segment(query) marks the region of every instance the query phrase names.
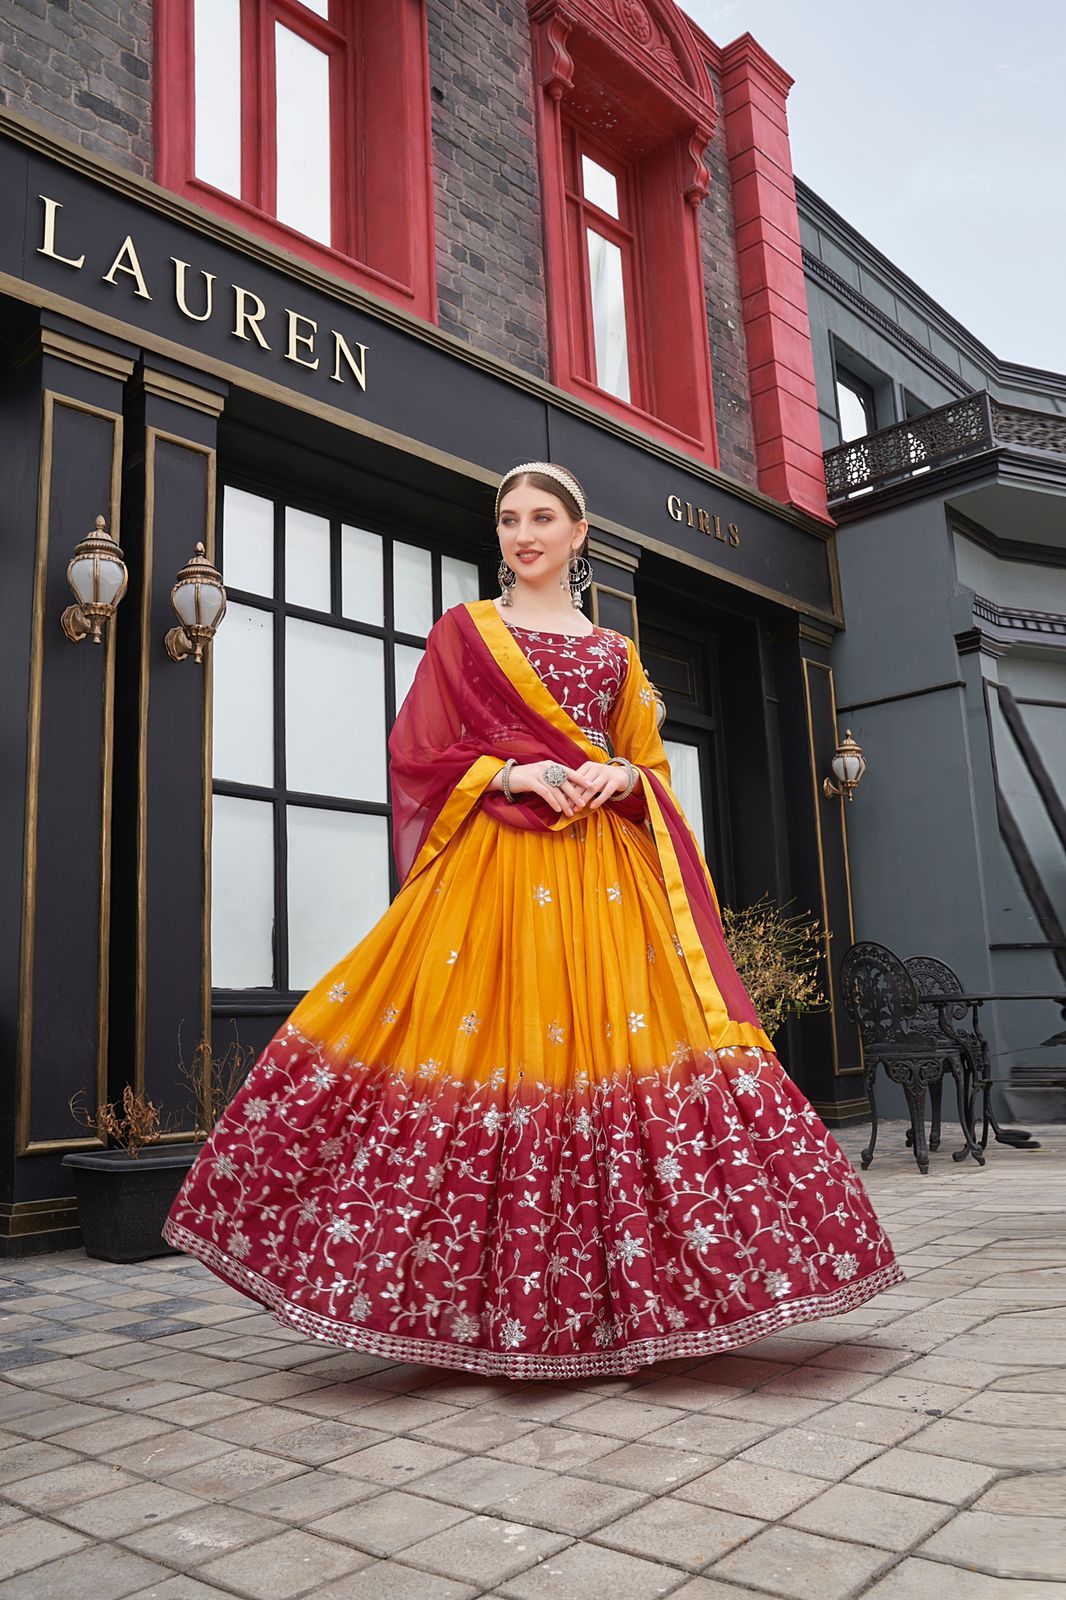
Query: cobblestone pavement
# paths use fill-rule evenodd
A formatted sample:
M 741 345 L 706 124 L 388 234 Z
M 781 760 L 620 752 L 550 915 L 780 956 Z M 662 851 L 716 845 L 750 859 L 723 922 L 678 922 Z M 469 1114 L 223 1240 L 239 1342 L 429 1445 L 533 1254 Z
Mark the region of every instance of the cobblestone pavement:
M 43 1600 L 201 1600 L 230 1595 L 250 1600 L 651 1600 L 726 1600 L 769 1595 L 798 1600 L 1052 1600 L 1066 1591 L 1066 1126 L 1039 1128 L 1040 1151 L 992 1146 L 985 1170 L 951 1161 L 952 1135 L 922 1178 L 895 1122 L 882 1127 L 877 1158 L 864 1179 L 909 1278 L 856 1311 L 761 1340 L 731 1355 L 668 1363 L 631 1378 L 518 1385 L 374 1359 L 297 1337 L 184 1256 L 122 1267 L 91 1261 L 81 1251 L 0 1263 L 0 1594 Z M 856 1164 L 866 1129 L 836 1135 Z

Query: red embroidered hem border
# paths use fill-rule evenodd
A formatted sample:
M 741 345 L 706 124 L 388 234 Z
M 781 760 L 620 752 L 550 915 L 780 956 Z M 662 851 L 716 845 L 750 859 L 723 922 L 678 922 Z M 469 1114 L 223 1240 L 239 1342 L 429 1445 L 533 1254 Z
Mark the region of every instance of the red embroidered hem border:
M 326 1317 L 290 1302 L 274 1284 L 182 1226 L 167 1220 L 162 1236 L 175 1248 L 198 1259 L 220 1277 L 268 1308 L 278 1321 L 318 1341 L 401 1362 L 416 1362 L 488 1376 L 502 1376 L 518 1380 L 615 1375 L 665 1360 L 722 1353 L 753 1342 L 794 1325 L 848 1312 L 907 1277 L 896 1260 L 827 1294 L 788 1299 L 738 1321 L 701 1331 L 684 1330 L 600 1351 L 557 1356 L 489 1349 L 385 1333 Z

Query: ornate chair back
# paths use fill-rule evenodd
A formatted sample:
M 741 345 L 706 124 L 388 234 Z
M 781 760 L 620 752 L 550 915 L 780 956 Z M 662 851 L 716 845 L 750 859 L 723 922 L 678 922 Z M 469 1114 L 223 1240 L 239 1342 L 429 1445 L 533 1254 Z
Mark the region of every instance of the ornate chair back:
M 907 1044 L 907 1027 L 918 1010 L 917 995 L 914 984 L 903 962 L 889 948 L 874 942 L 867 941 L 853 944 L 844 955 L 841 970 L 841 989 L 844 1008 L 850 1020 L 858 1026 L 865 1048 Z
M 963 993 L 963 985 L 957 974 L 945 963 L 936 958 L 920 955 L 906 959 L 904 963 L 918 994 L 937 994 L 950 995 Z M 911 1027 L 938 1033 L 941 1011 L 933 1003 L 920 1003 Z M 968 1017 L 969 1008 L 964 1002 L 943 1009 L 942 1016 L 952 1024 Z

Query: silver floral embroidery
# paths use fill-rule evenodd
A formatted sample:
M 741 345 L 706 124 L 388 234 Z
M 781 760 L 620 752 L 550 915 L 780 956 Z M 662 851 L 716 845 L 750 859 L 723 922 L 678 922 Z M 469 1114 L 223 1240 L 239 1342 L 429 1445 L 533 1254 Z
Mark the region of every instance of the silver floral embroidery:
M 468 1036 L 479 1031 L 480 1020 L 474 1011 L 463 1017 L 460 1025 L 462 1029 Z
M 382 1025 L 390 1025 L 396 1021 L 398 1014 L 397 1008 L 392 1005 L 388 1005 L 383 1012 L 381 1020 Z
M 634 1034 L 647 1027 L 647 1025 L 644 1014 L 631 1011 L 628 1015 L 627 1024 L 630 1034 Z
M 555 1045 L 559 1045 L 563 1043 L 565 1038 L 565 1029 L 557 1022 L 554 1021 L 548 1025 L 547 1031 L 549 1040 Z
M 331 1003 L 339 1003 L 348 997 L 349 993 L 347 986 L 344 982 L 337 982 L 329 989 L 328 998 Z
M 542 884 L 537 886 L 533 891 L 533 897 L 537 904 L 542 906 L 552 903 L 552 896 L 549 888 Z
M 607 888 L 607 897 L 609 902 L 620 903 L 622 899 L 622 890 L 619 882 L 616 881 Z

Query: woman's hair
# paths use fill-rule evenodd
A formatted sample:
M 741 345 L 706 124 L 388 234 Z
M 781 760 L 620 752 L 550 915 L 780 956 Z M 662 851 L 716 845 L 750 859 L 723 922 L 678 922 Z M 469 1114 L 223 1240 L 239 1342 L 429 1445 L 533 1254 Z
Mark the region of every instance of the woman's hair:
M 576 522 L 584 519 L 585 513 L 575 494 L 568 488 L 565 479 L 571 479 L 584 499 L 584 490 L 573 472 L 554 463 L 549 464 L 560 474 L 559 478 L 542 472 L 515 470 L 512 476 L 505 476 L 500 485 L 499 500 L 512 489 L 522 484 L 527 484 L 543 492 L 551 494 L 560 500 L 571 519 Z M 587 549 L 588 539 L 587 533 L 578 553 L 584 554 Z

